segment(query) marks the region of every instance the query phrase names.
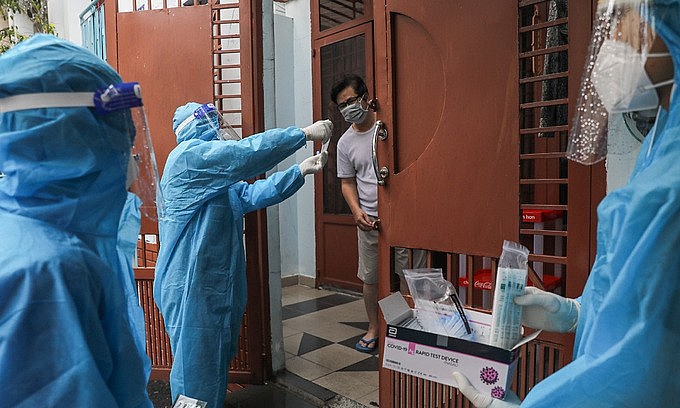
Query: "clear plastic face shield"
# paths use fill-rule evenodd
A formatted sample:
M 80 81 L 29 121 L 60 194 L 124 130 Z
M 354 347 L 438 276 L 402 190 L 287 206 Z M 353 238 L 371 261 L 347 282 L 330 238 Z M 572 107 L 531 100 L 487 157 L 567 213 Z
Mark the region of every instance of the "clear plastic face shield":
M 126 177 L 126 187 L 142 200 L 141 212 L 147 217 L 154 220 L 161 218 L 164 214 L 163 201 L 159 186 L 158 169 L 141 96 L 141 90 L 139 84 L 135 82 L 111 85 L 93 92 L 59 92 L 16 95 L 2 100 L 2 112 L 44 108 L 90 107 L 94 109 L 97 115 L 121 115 L 121 123 L 124 123 L 124 131 L 132 142 L 132 149 L 127 163 L 121 163 L 122 170 Z
M 203 105 L 202 105 L 194 111 L 192 115 L 179 124 L 175 130 L 175 134 L 179 134 L 181 130 L 194 121 L 200 121 L 201 124 L 207 124 L 215 133 L 218 139 L 223 140 L 241 140 L 241 136 L 235 131 L 219 112 L 213 103 L 208 103 Z
M 567 149 L 567 158 L 583 164 L 595 164 L 607 156 L 607 140 L 609 117 L 615 114 L 657 110 L 659 103 L 657 88 L 674 83 L 672 79 L 654 84 L 645 70 L 647 60 L 653 58 L 670 58 L 670 54 L 653 52 L 652 45 L 656 37 L 653 0 L 600 0 L 598 7 L 589 54 L 587 58 L 574 120 Z

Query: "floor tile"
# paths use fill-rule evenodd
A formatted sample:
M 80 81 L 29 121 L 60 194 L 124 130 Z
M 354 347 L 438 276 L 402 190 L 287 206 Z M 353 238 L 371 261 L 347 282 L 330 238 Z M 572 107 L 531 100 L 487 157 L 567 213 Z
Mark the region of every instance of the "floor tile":
M 367 322 L 367 316 L 364 304 L 362 300 L 356 301 L 342 305 L 336 306 L 311 313 L 310 316 L 317 317 L 323 317 L 324 319 L 331 320 L 338 322 Z
M 368 394 L 357 399 L 357 401 L 365 406 L 370 407 L 378 407 L 379 405 L 379 390 L 376 390 Z
M 342 306 L 341 310 L 346 314 L 346 318 L 339 320 L 348 322 L 353 321 L 367 321 L 367 316 L 364 301 L 360 299 Z
M 275 384 L 250 386 L 236 392 L 228 393 L 225 402 L 225 408 L 258 408 L 262 407 L 277 408 L 312 408 L 318 405 L 305 400 L 293 393 Z
M 309 300 L 334 294 L 335 293 L 330 291 L 319 289 L 315 289 L 303 286 L 291 286 L 282 288 L 282 305 L 284 306 Z
M 364 331 L 334 322 L 324 322 L 304 330 L 306 332 L 333 342 L 338 342 L 364 333 Z
M 349 295 L 336 293 L 336 294 L 321 298 L 320 299 L 323 303 L 327 303 L 331 306 L 337 306 L 356 301 L 357 299 L 356 297 Z
M 294 356 L 286 361 L 286 368 L 289 372 L 311 381 L 326 375 L 332 372 L 332 370 L 298 356 Z
M 377 406 L 378 396 L 378 372 L 379 366 L 378 349 L 372 354 L 359 352 L 354 347 L 357 341 L 365 335 L 368 325 L 364 302 L 361 297 L 331 291 L 319 290 L 301 286 L 283 287 L 283 330 L 287 381 L 313 385 L 323 398 L 343 399 L 355 406 L 363 405 L 368 407 Z
M 283 324 L 283 337 L 284 339 L 292 335 L 302 333 L 302 331 L 298 330 L 288 326 L 285 324 Z
M 283 306 L 282 309 L 282 319 L 283 321 L 300 316 L 307 314 L 308 312 L 296 309 L 290 306 Z
M 348 371 L 378 371 L 379 367 L 379 358 L 376 356 L 374 356 L 358 362 L 352 365 L 345 367 L 337 371 L 343 372 Z
M 309 332 L 308 330 L 313 327 L 329 323 L 329 319 L 325 317 L 318 317 L 311 314 L 308 314 L 286 320 L 282 323 L 286 327 L 288 327 L 301 332 Z M 332 323 L 332 319 L 330 322 Z
M 373 392 L 378 389 L 378 372 L 334 372 L 313 381 L 317 384 L 332 391 L 356 401 L 356 400 Z
M 289 372 L 284 371 L 284 372 L 276 376 L 276 382 L 288 388 L 299 390 L 308 394 L 322 401 L 328 401 L 336 396 L 336 393 L 320 385 Z
M 360 353 L 339 344 L 333 344 L 300 356 L 305 359 L 335 371 L 353 364 L 370 357 L 368 354 Z
M 308 333 L 303 333 L 298 350 L 297 355 L 302 355 L 332 344 L 333 342 L 324 339 L 313 335 Z
M 282 308 L 283 310 L 283 320 L 314 312 L 336 306 L 356 301 L 354 297 L 342 294 L 333 294 L 296 303 L 288 304 Z
M 340 323 L 347 325 L 366 331 L 368 330 L 368 322 L 363 321 L 353 322 L 347 322 L 341 321 Z
M 298 355 L 299 346 L 302 339 L 304 333 L 300 333 L 284 338 L 284 348 L 285 352 L 290 353 L 294 355 Z

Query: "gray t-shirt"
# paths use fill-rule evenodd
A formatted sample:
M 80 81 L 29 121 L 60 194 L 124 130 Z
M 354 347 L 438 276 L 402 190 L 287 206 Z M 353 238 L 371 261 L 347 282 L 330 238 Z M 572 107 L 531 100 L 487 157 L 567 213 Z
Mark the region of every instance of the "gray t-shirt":
M 357 190 L 361 209 L 370 215 L 377 217 L 378 212 L 377 201 L 377 180 L 372 162 L 372 138 L 375 126 L 364 132 L 357 132 L 351 125 L 338 141 L 337 150 L 337 174 L 338 178 L 356 178 Z

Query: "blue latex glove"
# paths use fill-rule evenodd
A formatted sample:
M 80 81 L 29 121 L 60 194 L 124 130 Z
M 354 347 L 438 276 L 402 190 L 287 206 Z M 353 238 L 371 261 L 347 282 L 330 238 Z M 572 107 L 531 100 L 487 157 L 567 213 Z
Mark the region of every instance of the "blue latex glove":
M 504 400 L 500 400 L 487 395 L 481 394 L 469 381 L 464 375 L 459 372 L 454 372 L 453 376 L 458 384 L 458 388 L 463 395 L 477 408 L 516 408 L 520 406 L 521 402 L 516 394 L 508 390 Z

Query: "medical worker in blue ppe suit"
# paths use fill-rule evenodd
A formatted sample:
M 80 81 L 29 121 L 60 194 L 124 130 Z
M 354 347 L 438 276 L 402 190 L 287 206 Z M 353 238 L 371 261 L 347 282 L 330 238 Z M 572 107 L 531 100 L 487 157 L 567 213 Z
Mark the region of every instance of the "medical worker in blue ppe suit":
M 585 164 L 594 164 L 606 156 L 608 115 L 658 108 L 657 123 L 644 140 L 632 174 L 626 186 L 609 194 L 598 206 L 597 256 L 580 299 L 570 299 L 531 288 L 514 302 L 524 306 L 524 324 L 531 327 L 560 332 L 576 331 L 573 361 L 535 386 L 521 403 L 521 407 L 677 407 L 680 400 L 680 377 L 675 372 L 680 362 L 680 194 L 680 97 L 674 82 L 680 68 L 680 0 L 600 1 L 590 57 L 587 64 L 567 157 Z M 475 391 L 464 376 L 455 374 L 463 393 L 478 407 L 517 407 L 519 402 L 494 400 Z
M 130 96 L 130 92 L 118 91 L 122 79 L 110 66 L 87 50 L 48 35 L 36 35 L 0 55 L 0 375 L 1 405 L 15 407 L 60 406 L 97 407 L 151 407 L 146 390 L 145 355 L 140 355 L 129 319 L 116 246 L 119 221 L 126 198 L 126 170 L 135 138 L 131 109 L 124 103 L 111 111 L 109 101 L 121 101 L 111 93 Z
M 153 295 L 163 315 L 173 354 L 173 365 L 170 377 L 173 400 L 182 395 L 207 402 L 209 407 L 222 407 L 227 390 L 228 366 L 238 350 L 238 338 L 246 305 L 246 282 L 243 234 L 243 217 L 246 213 L 279 203 L 294 194 L 304 183 L 304 176 L 320 171 L 328 158 L 325 151 L 252 184 L 242 181 L 264 173 L 305 145 L 308 140 L 328 141 L 333 127 L 329 120 L 319 121 L 306 128 L 273 129 L 242 139 L 237 135 L 217 112 L 212 104 L 201 105 L 192 102 L 178 108 L 172 121 L 178 145 L 168 157 L 161 181 L 161 189 L 165 200 L 166 216 L 160 223 L 160 249 L 157 262 Z

